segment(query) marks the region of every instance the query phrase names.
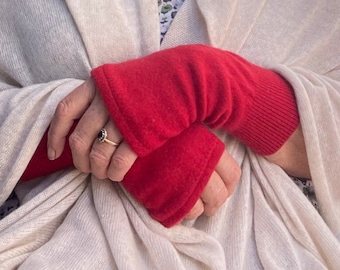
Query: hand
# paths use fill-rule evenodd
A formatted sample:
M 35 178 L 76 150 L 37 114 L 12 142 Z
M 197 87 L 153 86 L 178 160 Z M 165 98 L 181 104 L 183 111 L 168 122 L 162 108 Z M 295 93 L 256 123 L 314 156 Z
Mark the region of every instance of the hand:
M 290 85 L 279 75 L 273 71 L 254 65 L 236 54 L 211 47 L 202 45 L 185 45 L 159 51 L 141 58 L 135 59 L 120 63 L 106 64 L 93 70 L 91 74 L 104 98 L 111 116 L 124 137 L 139 156 L 146 155 L 162 145 L 170 138 L 176 136 L 195 122 L 205 123 L 209 127 L 213 129 L 222 129 L 234 136 L 260 155 L 270 155 L 276 152 L 297 128 L 299 120 L 294 94 Z M 168 67 L 168 72 L 163 72 L 164 65 Z M 141 141 L 147 141 L 148 145 L 140 144 Z M 273 105 L 277 113 L 273 114 Z
M 91 173 L 100 179 L 109 178 L 115 181 L 121 181 L 136 159 L 137 156 L 123 139 L 120 133 L 113 123 L 110 119 L 105 106 L 97 91 L 92 79 L 88 79 L 62 100 L 59 104 L 51 123 L 48 135 L 48 155 L 51 160 L 55 159 L 59 157 L 63 151 L 66 136 L 69 132 L 76 119 L 80 119 L 70 137 L 69 142 L 72 153 L 73 161 L 75 167 L 82 172 Z M 97 139 L 98 132 L 104 127 L 107 130 L 108 138 L 113 141 L 120 144 L 117 146 L 113 146 L 107 143 L 100 143 Z
M 271 162 L 281 167 L 288 175 L 296 177 L 301 178 L 311 179 L 311 174 L 308 161 L 307 152 L 301 125 L 298 126 L 298 127 L 290 137 L 277 152 L 271 155 L 264 157 Z
M 203 214 L 207 216 L 211 216 L 214 215 L 227 199 L 232 195 L 239 180 L 240 179 L 241 171 L 240 167 L 233 157 L 225 150 L 220 159 L 208 183 L 200 197 L 193 208 L 188 214 L 185 218 L 188 219 L 194 219 L 198 217 Z
M 74 165 L 83 172 L 92 173 L 99 178 L 109 178 L 117 181 L 122 180 L 138 156 L 132 151 L 108 116 L 105 106 L 97 92 L 92 80 L 89 79 L 62 100 L 56 110 L 55 116 L 52 121 L 48 136 L 49 157 L 52 159 L 58 158 L 63 150 L 65 139 L 76 119 L 80 119 L 70 137 L 69 142 L 72 153 Z M 187 216 L 187 218 L 195 218 L 203 213 L 207 215 L 213 215 L 222 204 L 232 193 L 237 183 L 240 173 L 240 169 L 235 160 L 225 151 L 220 160 L 205 189 L 197 203 Z M 109 135 L 109 139 L 117 142 L 121 142 L 118 148 L 117 148 L 106 143 L 100 144 L 96 139 L 98 132 L 104 125 Z M 131 193 L 135 196 L 135 191 Z

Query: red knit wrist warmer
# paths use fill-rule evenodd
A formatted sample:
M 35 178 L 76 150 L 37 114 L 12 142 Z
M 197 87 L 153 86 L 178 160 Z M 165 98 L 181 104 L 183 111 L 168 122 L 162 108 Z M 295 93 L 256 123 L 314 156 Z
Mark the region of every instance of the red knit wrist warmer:
M 62 154 L 59 158 L 52 161 L 48 159 L 47 152 L 47 145 L 48 131 L 46 131 L 35 152 L 26 169 L 21 177 L 21 181 L 28 181 L 41 176 L 44 176 L 62 169 L 73 166 L 73 162 L 72 157 L 71 150 L 68 143 L 65 143 L 65 148 Z M 66 139 L 66 142 L 68 142 L 68 138 L 71 133 L 74 129 L 75 125 L 74 125 L 71 130 Z
M 299 120 L 293 92 L 284 79 L 272 71 L 261 68 L 232 53 L 201 45 L 187 45 L 154 53 L 145 57 L 117 64 L 107 64 L 93 70 L 92 75 L 116 125 L 133 150 L 140 156 L 144 156 L 161 146 L 170 138 L 176 136 L 194 122 L 203 122 L 213 128 L 222 128 L 242 141 L 256 152 L 263 155 L 273 154 L 283 145 L 297 127 Z
M 152 217 L 162 223 L 165 227 L 170 227 L 181 221 L 189 212 L 198 200 L 224 150 L 224 144 L 214 135 L 203 126 L 199 124 L 194 124 L 178 136 L 171 139 L 164 145 L 153 152 L 149 155 L 138 160 L 127 174 L 122 183 L 125 188 L 146 208 Z
M 154 219 L 162 223 L 165 227 L 170 227 L 181 221 L 189 212 L 199 198 L 215 167 L 224 149 L 224 144 L 214 135 L 206 129 L 203 125 L 195 124 L 190 127 L 178 136 L 170 140 L 160 148 L 143 158 L 138 158 L 122 182 L 123 186 L 143 205 L 144 205 Z M 46 132 L 29 164 L 21 178 L 22 181 L 27 181 L 68 167 L 73 166 L 71 150 L 68 143 L 65 144 L 65 148 L 61 157 L 53 161 L 48 160 L 47 153 L 47 132 Z

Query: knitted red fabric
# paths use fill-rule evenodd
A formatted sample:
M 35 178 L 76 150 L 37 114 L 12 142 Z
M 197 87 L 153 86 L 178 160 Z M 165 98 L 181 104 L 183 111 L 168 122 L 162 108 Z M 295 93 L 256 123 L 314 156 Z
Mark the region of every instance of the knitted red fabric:
M 212 128 L 222 128 L 242 141 L 259 154 L 266 155 L 272 154 L 278 150 L 298 126 L 299 120 L 293 92 L 288 83 L 276 73 L 250 63 L 241 57 L 230 52 L 202 45 L 186 45 L 157 52 L 145 57 L 117 64 L 106 64 L 91 71 L 92 75 L 116 125 L 133 150 L 140 156 L 144 156 L 158 148 L 170 138 L 174 137 L 195 122 L 203 122 Z
M 195 204 L 207 183 L 224 149 L 224 145 L 219 139 L 200 124 L 194 124 L 178 136 L 171 139 L 165 144 L 148 155 L 138 160 L 127 174 L 122 183 L 125 188 L 146 208 L 152 217 L 162 223 L 165 227 L 170 227 L 181 221 L 189 212 Z
M 179 221 L 186 215 L 198 198 L 222 152 L 223 146 L 216 137 L 209 133 L 200 125 L 191 123 L 204 122 L 213 128 L 223 128 L 237 137 L 258 153 L 267 155 L 277 151 L 297 127 L 299 121 L 293 93 L 286 81 L 274 72 L 256 66 L 232 53 L 200 45 L 190 45 L 159 52 L 143 58 L 122 63 L 105 65 L 93 70 L 92 74 L 114 121 L 134 151 L 145 158 L 138 158 L 136 162 L 125 178 L 122 183 L 148 210 L 151 215 L 166 226 L 171 226 Z M 46 173 L 49 167 L 54 172 L 58 166 L 47 159 L 46 143 L 42 141 L 22 179 L 29 179 Z M 68 147 L 60 161 L 68 161 L 62 166 L 68 166 L 71 155 Z
M 74 124 L 66 140 L 65 147 L 63 152 L 59 158 L 52 161 L 48 159 L 47 152 L 47 145 L 48 131 L 46 131 L 35 152 L 26 169 L 21 177 L 20 181 L 28 181 L 34 179 L 38 177 L 47 175 L 53 172 L 73 166 L 73 162 L 72 157 L 71 150 L 68 143 L 68 138 L 71 133 L 74 130 L 75 126 Z
M 224 144 L 201 124 L 194 124 L 178 136 L 171 139 L 164 145 L 148 155 L 142 158 L 138 158 L 122 182 L 123 186 L 140 202 L 146 207 L 152 217 L 167 227 L 170 227 L 181 221 L 190 211 L 200 196 L 216 165 L 224 149 Z M 65 148 L 61 157 L 53 161 L 48 160 L 47 153 L 47 132 L 46 132 L 29 164 L 21 178 L 22 181 L 27 181 L 68 167 L 73 165 L 71 151 L 68 143 L 65 144 Z

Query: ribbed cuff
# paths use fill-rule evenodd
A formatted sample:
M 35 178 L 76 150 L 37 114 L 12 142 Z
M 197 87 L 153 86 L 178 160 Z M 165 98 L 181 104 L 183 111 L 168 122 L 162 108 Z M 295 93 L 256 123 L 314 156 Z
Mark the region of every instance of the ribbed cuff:
M 270 155 L 278 151 L 294 132 L 299 124 L 299 117 L 294 94 L 290 85 L 283 77 L 272 71 L 263 69 L 260 75 L 261 85 L 261 89 L 254 95 L 253 100 L 250 104 L 248 112 L 244 115 L 243 124 L 238 126 L 236 130 L 230 130 L 230 133 L 245 143 L 249 147 L 260 155 Z

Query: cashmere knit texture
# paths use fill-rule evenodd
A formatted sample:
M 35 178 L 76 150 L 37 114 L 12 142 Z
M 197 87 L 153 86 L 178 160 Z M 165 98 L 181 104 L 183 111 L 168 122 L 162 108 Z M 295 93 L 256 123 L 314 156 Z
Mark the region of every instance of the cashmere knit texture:
M 162 51 L 137 60 L 133 60 L 118 64 L 108 64 L 94 69 L 91 73 L 100 91 L 112 118 L 125 139 L 136 153 L 140 156 L 144 156 L 165 143 L 170 138 L 179 134 L 195 122 L 202 122 L 214 129 L 222 128 L 242 141 L 253 150 L 262 155 L 269 155 L 276 152 L 296 129 L 299 123 L 293 94 L 288 84 L 274 72 L 256 66 L 236 55 L 228 52 L 201 45 L 190 45 Z M 161 67 L 167 67 L 168 71 L 164 72 Z
M 214 168 L 224 148 L 215 136 L 209 136 L 204 127 L 192 127 L 193 122 L 204 122 L 213 128 L 222 128 L 242 141 L 259 154 L 271 154 L 278 150 L 296 128 L 298 120 L 294 97 L 290 88 L 276 73 L 258 67 L 233 54 L 206 46 L 198 45 L 178 47 L 172 50 L 165 50 L 146 58 L 120 64 L 103 66 L 92 71 L 94 77 L 115 123 L 123 134 L 124 138 L 142 159 L 138 158 L 131 171 L 124 179 L 122 185 L 141 203 L 145 206 L 153 217 L 167 227 L 173 226 L 184 218 L 198 199 Z M 53 161 L 47 160 L 46 133 L 43 139 L 23 175 L 21 180 L 27 180 L 53 172 L 72 165 L 72 158 L 68 143 L 61 157 Z M 167 137 L 168 134 L 180 135 L 166 143 L 173 136 Z M 173 71 L 164 73 L 163 66 Z M 276 107 L 276 112 L 273 116 L 272 106 Z M 164 147 L 153 153 L 158 148 L 165 143 Z
M 205 127 L 201 124 L 196 123 L 176 137 L 169 140 L 166 144 L 155 151 L 144 157 L 138 158 L 122 181 L 122 185 L 147 209 L 152 217 L 167 227 L 173 226 L 181 221 L 189 212 L 198 200 L 212 173 L 224 149 L 224 144 L 213 134 Z M 21 177 L 21 181 L 29 181 L 35 178 L 47 175 L 66 168 L 73 167 L 72 155 L 67 136 L 64 150 L 61 156 L 57 159 L 52 161 L 47 158 L 47 133 L 46 131 L 26 169 Z M 71 130 L 72 131 L 76 123 Z
M 2 269 L 234 269 L 337 269 L 340 264 L 339 248 L 340 228 L 340 185 L 339 180 L 340 134 L 338 120 L 340 115 L 339 96 L 340 83 L 339 18 L 340 9 L 338 1 L 269 1 L 194 0 L 185 2 L 176 16 L 160 48 L 158 7 L 145 0 L 103 1 L 84 0 L 80 1 L 33 1 L 3 1 L 0 5 L 0 90 L 0 203 L 4 202 L 15 188 L 23 205 L 0 221 L 0 265 Z M 69 169 L 26 183 L 18 183 L 51 120 L 55 108 L 60 100 L 90 75 L 90 70 L 107 62 L 116 63 L 144 56 L 161 49 L 195 43 L 200 43 L 235 52 L 256 65 L 278 72 L 293 87 L 306 144 L 313 182 L 320 207 L 320 215 L 283 171 L 223 132 L 219 134 L 229 151 L 242 167 L 242 176 L 235 193 L 214 217 L 201 217 L 191 222 L 184 222 L 169 229 L 152 219 L 144 208 L 118 184 L 99 180 Z
M 183 123 L 182 118 L 203 122 L 214 128 L 223 128 L 259 154 L 272 154 L 278 150 L 296 128 L 298 120 L 294 97 L 288 84 L 274 72 L 262 69 L 229 52 L 225 52 L 206 46 L 191 45 L 161 52 L 151 57 L 117 65 L 104 66 L 103 71 L 99 68 L 92 71 L 115 123 L 123 134 L 124 138 L 138 155 L 144 157 L 138 159 L 122 182 L 123 186 L 147 209 L 150 215 L 165 226 L 170 227 L 181 221 L 188 213 L 197 201 L 212 173 L 223 150 L 222 144 L 214 135 L 209 135 L 205 128 L 188 122 L 178 129 L 176 123 Z M 47 134 L 45 134 L 21 179 L 25 181 L 54 172 L 72 165 L 72 155 L 67 142 L 61 157 L 51 162 L 47 157 Z M 167 142 L 171 138 L 165 137 L 169 132 L 178 136 Z M 175 91 L 178 87 L 185 89 L 183 93 Z M 165 66 L 174 73 L 162 71 Z M 277 109 L 274 116 L 272 109 L 273 105 Z M 171 116 L 172 120 L 166 121 L 166 115 Z M 151 127 L 150 123 L 156 123 L 156 129 Z M 146 130 L 147 134 L 137 137 Z M 136 115 L 135 119 L 130 115 Z M 142 148 L 146 146 L 152 149 Z M 153 89 L 157 92 L 148 91 Z M 103 73 L 107 76 L 99 75 Z

